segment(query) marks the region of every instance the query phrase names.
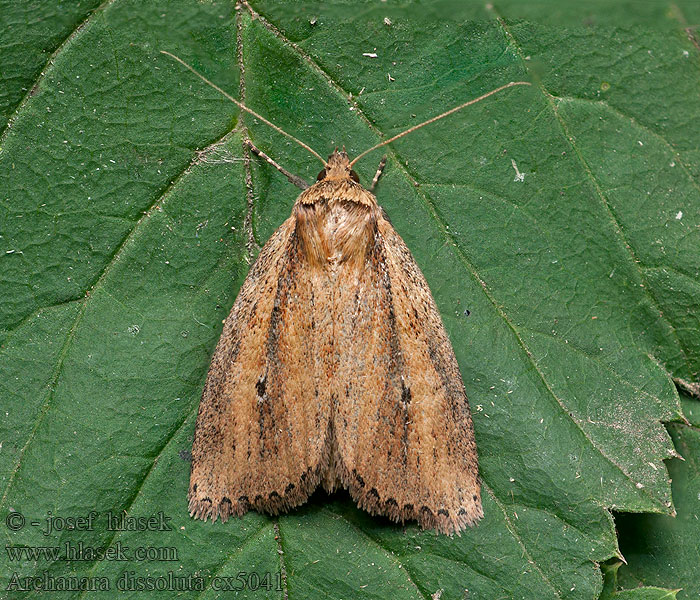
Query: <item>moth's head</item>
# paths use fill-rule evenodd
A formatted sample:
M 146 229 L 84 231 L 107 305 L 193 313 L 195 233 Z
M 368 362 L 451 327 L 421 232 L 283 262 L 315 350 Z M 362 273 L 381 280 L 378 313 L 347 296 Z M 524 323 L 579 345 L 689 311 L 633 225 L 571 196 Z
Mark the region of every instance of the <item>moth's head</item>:
M 349 157 L 344 148 L 342 151 L 335 150 L 328 158 L 325 168 L 318 174 L 317 181 L 328 180 L 336 180 L 351 179 L 359 184 L 359 178 L 357 174 L 351 167 Z

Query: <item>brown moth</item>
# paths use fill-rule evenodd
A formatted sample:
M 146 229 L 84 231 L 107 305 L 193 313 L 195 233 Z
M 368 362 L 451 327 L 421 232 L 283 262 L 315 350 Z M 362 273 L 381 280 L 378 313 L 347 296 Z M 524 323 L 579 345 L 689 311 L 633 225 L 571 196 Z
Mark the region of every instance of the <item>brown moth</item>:
M 400 522 L 416 520 L 421 527 L 452 535 L 483 517 L 476 447 L 468 402 L 456 358 L 423 274 L 371 191 L 361 185 L 352 163 L 372 150 L 507 87 L 525 82 L 513 82 L 412 128 L 364 152 L 351 162 L 344 150 L 331 153 L 315 183 L 300 193 L 290 216 L 265 244 L 246 278 L 225 324 L 213 357 L 200 404 L 193 445 L 189 501 L 190 515 L 202 519 L 242 515 L 250 509 L 275 515 L 303 503 L 320 484 L 329 492 L 344 487 L 363 510 Z M 249 143 L 250 148 L 303 188 L 305 184 L 288 173 Z M 226 94 L 245 111 L 252 111 Z M 381 173 L 382 161 L 371 190 Z

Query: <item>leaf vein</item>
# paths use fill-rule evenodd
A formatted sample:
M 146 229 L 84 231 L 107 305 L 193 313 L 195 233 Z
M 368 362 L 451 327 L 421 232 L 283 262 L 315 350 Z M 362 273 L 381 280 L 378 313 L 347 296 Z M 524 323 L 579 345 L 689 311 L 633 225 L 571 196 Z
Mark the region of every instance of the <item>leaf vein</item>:
M 574 151 L 585 173 L 592 184 L 600 201 L 607 212 L 614 232 L 618 237 L 627 252 L 629 261 L 643 283 L 644 294 L 657 310 L 660 317 L 667 326 L 679 349 L 682 354 L 689 372 L 693 370 L 687 354 L 687 350 L 682 343 L 673 324 L 665 317 L 655 297 L 651 292 L 646 278 L 634 251 L 625 234 L 618 219 L 613 210 L 598 181 L 574 140 L 566 123 L 559 113 L 554 98 L 535 74 L 533 78 L 548 103 L 559 124 L 562 134 Z M 514 46 L 525 70 L 533 76 L 524 58 L 522 49 L 501 16 L 492 7 L 491 10 L 500 26 L 506 39 Z
M 395 555 L 392 551 L 381 543 L 381 541 L 372 536 L 342 515 L 335 512 L 324 506 L 321 510 L 336 517 L 343 519 L 346 523 L 363 537 L 368 540 L 381 550 L 391 562 L 397 563 L 405 573 L 408 580 L 415 588 L 418 593 L 426 600 L 430 600 L 430 596 L 428 592 L 424 591 L 414 580 L 410 571 Z
M 164 440 L 159 449 L 157 449 L 151 465 L 123 510 L 127 515 L 139 497 L 148 479 L 155 469 L 161 456 L 170 443 L 187 423 L 192 416 L 197 413 L 197 406 L 185 414 L 181 421 L 175 426 Z M 115 530 L 104 545 L 105 548 L 111 547 L 115 539 L 121 535 L 122 530 Z M 96 560 L 92 562 L 92 568 L 88 571 L 88 576 L 91 577 L 98 567 L 103 564 Z M 83 598 L 88 591 L 87 589 L 77 598 Z
M 197 156 L 194 157 L 183 171 L 178 174 L 165 188 L 137 222 L 131 230 L 117 247 L 110 259 L 89 289 L 90 293 L 86 298 L 79 300 L 82 304 L 63 346 L 47 390 L 46 398 L 42 404 L 41 412 L 24 445 L 20 451 L 0 502 L 0 508 L 4 505 L 17 472 L 20 467 L 22 458 L 34 437 L 37 430 L 50 408 L 50 402 L 61 374 L 64 361 L 76 331 L 84 315 L 90 299 L 96 290 L 102 286 L 108 274 L 118 261 L 129 244 L 143 225 L 152 215 L 154 211 L 167 197 L 172 190 L 190 171 L 192 167 L 197 164 Z M 236 130 L 230 130 L 207 147 L 209 148 L 222 142 Z
M 633 125 L 642 131 L 660 141 L 673 155 L 677 160 L 692 186 L 700 193 L 700 185 L 692 174 L 689 167 L 682 158 L 680 151 L 675 148 L 664 136 L 650 127 L 640 122 L 634 117 L 628 115 L 619 109 L 611 105 L 604 100 L 598 100 L 569 96 L 558 96 L 550 94 L 551 98 L 562 102 L 591 104 L 601 106 L 622 120 L 627 120 Z
M 45 77 L 48 69 L 61 51 L 69 45 L 80 33 L 84 31 L 94 17 L 104 12 L 105 9 L 117 0 L 105 0 L 102 4 L 90 12 L 60 44 L 56 48 L 50 55 L 44 65 L 38 70 L 38 74 L 34 80 L 27 88 L 27 92 L 16 106 L 13 112 L 0 132 L 0 153 L 5 145 L 5 140 L 21 111 L 35 93 L 36 88 Z
M 220 574 L 232 559 L 242 553 L 248 545 L 257 540 L 269 527 L 270 523 L 266 522 L 257 530 L 254 533 L 247 537 L 243 543 L 232 551 L 211 574 L 212 579 Z M 205 587 L 205 589 L 195 597 L 197 598 L 201 598 L 210 590 Z
M 525 544 L 513 524 L 502 502 L 497 497 L 491 488 L 484 483 L 484 486 L 491 497 L 501 510 L 503 514 L 505 524 L 513 537 L 522 549 L 524 555 L 528 561 L 538 572 L 542 578 L 553 590 L 557 598 L 561 598 L 559 591 L 549 579 L 529 553 Z

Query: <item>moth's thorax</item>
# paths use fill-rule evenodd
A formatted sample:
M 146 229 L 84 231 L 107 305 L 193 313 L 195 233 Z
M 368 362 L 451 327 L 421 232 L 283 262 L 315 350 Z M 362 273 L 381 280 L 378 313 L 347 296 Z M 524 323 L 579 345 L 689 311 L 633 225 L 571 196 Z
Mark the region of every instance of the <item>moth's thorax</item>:
M 370 207 L 377 207 L 377 202 L 375 196 L 360 184 L 356 182 L 348 176 L 348 177 L 334 179 L 326 178 L 317 182 L 302 193 L 297 200 L 297 205 L 302 204 L 306 205 L 311 204 L 326 203 L 336 200 L 341 200 L 355 203 Z
M 295 205 L 293 213 L 296 220 L 296 232 L 300 239 L 303 256 L 310 265 L 331 271 L 340 264 L 360 265 L 364 263 L 367 253 L 373 242 L 380 211 L 375 198 L 372 194 L 350 178 L 334 180 L 326 178 L 312 186 L 301 194 Z

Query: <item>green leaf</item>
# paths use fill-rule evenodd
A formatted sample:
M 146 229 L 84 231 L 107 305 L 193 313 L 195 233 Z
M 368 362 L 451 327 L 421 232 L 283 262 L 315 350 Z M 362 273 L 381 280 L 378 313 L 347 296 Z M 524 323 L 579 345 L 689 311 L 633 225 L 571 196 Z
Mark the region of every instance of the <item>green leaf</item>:
M 17 113 L 19 106 L 36 92 L 33 88 L 43 68 L 54 55 L 62 50 L 62 46 L 70 41 L 73 35 L 79 31 L 81 22 L 86 19 L 99 4 L 97 0 L 80 1 L 68 3 L 58 6 L 55 2 L 39 1 L 28 3 L 19 3 L 3 0 L 0 4 L 0 29 L 3 40 L 2 51 L 0 55 L 0 76 L 4 84 L 0 89 L 0 129 L 4 129 L 12 115 Z
M 698 507 L 700 500 L 700 404 L 695 400 L 683 399 L 683 408 L 689 424 L 674 424 L 670 426 L 674 444 L 684 460 L 676 459 L 669 462 L 669 473 L 673 481 L 673 494 L 677 511 L 675 517 L 656 515 L 621 515 L 616 518 L 622 544 L 622 551 L 628 563 L 619 569 L 620 584 L 628 589 L 641 584 L 648 585 L 671 586 L 681 588 L 677 597 L 681 599 L 697 598 L 700 594 L 700 585 L 697 574 L 698 562 L 700 558 L 700 511 Z
M 592 598 L 603 589 L 598 563 L 619 554 L 610 509 L 667 513 L 674 511 L 664 461 L 675 454 L 663 422 L 681 418 L 672 377 L 695 381 L 700 361 L 698 293 L 700 198 L 697 129 L 698 50 L 673 18 L 658 30 L 597 25 L 568 29 L 508 19 L 528 14 L 467 6 L 447 19 L 419 6 L 303 5 L 266 1 L 243 5 L 189 1 L 150 3 L 110 0 L 26 27 L 28 52 L 3 58 L 4 111 L 10 118 L 0 140 L 0 363 L 4 417 L 0 425 L 1 517 L 20 511 L 27 521 L 20 530 L 5 529 L 6 545 L 151 548 L 156 560 L 47 560 L 43 557 L 3 558 L 2 590 L 17 577 L 105 576 L 114 590 L 122 581 L 131 597 L 162 597 L 136 588 L 140 577 L 163 577 L 185 597 L 199 597 L 197 587 L 244 573 L 242 597 L 350 598 L 485 598 Z M 192 521 L 186 513 L 187 462 L 196 411 L 211 353 L 255 250 L 288 215 L 298 191 L 267 165 L 246 161 L 241 141 L 246 135 L 284 167 L 312 182 L 320 166 L 306 152 L 239 110 L 159 51 L 175 52 L 223 88 L 323 154 L 342 144 L 354 155 L 392 134 L 512 80 L 532 80 L 532 88 L 516 87 L 392 144 L 378 196 L 426 275 L 451 337 L 472 406 L 482 474 L 485 518 L 478 526 L 452 539 L 371 517 L 354 506 L 347 494 L 315 495 L 307 505 L 275 520 L 254 513 L 222 525 Z M 108 531 L 107 512 L 135 516 L 166 515 L 169 530 Z M 99 512 L 95 528 L 41 532 L 47 516 L 79 517 Z M 371 181 L 380 152 L 357 164 L 362 181 Z M 11 4 L 4 13 L 21 21 L 22 11 Z M 54 53 L 47 64 L 37 67 L 42 51 Z M 202 597 L 223 595 L 210 587 Z
M 603 590 L 598 600 L 675 600 L 679 590 L 671 590 L 655 587 L 637 587 L 633 589 L 618 589 L 618 572 L 623 563 L 617 559 L 612 559 L 612 561 L 601 565 L 604 578 Z

